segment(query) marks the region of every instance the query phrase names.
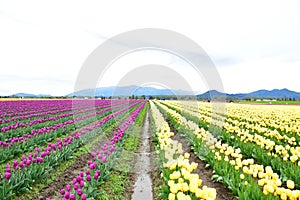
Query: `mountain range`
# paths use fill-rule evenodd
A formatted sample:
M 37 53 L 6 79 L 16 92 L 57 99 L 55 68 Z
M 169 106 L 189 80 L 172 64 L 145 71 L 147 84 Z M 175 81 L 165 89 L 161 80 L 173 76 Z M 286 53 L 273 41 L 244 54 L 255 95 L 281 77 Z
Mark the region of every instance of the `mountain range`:
M 289 90 L 285 88 L 285 89 L 262 90 L 258 90 L 253 92 L 247 93 L 238 93 L 234 94 L 222 93 L 215 90 L 211 90 L 206 92 L 202 94 L 197 95 L 198 98 L 206 99 L 210 99 L 214 97 L 223 96 L 234 98 L 238 99 L 255 98 L 261 98 L 259 99 L 268 98 L 275 99 L 279 98 L 286 99 L 284 98 L 298 99 L 296 100 L 300 99 L 300 92 L 297 92 Z
M 17 93 L 10 96 L 19 97 L 31 97 L 35 98 L 46 97 L 51 97 L 51 95 L 47 94 L 36 94 L 22 93 Z
M 143 87 L 132 85 L 133 86 L 128 86 L 114 87 L 114 86 L 91 89 L 82 90 L 77 92 L 71 93 L 67 95 L 68 97 L 75 96 L 103 96 L 107 97 L 112 96 L 129 96 L 133 95 L 137 96 L 146 95 L 152 96 L 157 95 L 155 96 L 164 95 L 194 95 L 194 93 L 192 92 L 181 90 L 160 89 L 159 89 L 152 87 Z
M 195 95 L 194 92 L 180 90 L 160 89 L 152 87 L 141 87 L 132 85 L 134 86 L 130 86 L 114 87 L 115 86 L 83 90 L 66 95 L 66 97 L 81 96 L 102 96 L 106 97 L 113 96 L 129 96 L 133 95 L 138 96 L 144 95 L 149 96 L 174 95 Z M 285 88 L 284 89 L 264 90 L 258 90 L 253 92 L 247 93 L 238 93 L 234 94 L 224 93 L 214 90 L 211 90 L 201 94 L 198 94 L 197 97 L 201 99 L 209 99 L 220 96 L 225 96 L 231 98 L 237 99 L 254 98 L 281 98 L 283 99 L 288 98 L 300 100 L 300 92 L 291 91 Z M 24 97 L 50 97 L 50 95 L 46 95 L 40 94 L 39 95 L 23 93 L 18 93 L 11 96 Z

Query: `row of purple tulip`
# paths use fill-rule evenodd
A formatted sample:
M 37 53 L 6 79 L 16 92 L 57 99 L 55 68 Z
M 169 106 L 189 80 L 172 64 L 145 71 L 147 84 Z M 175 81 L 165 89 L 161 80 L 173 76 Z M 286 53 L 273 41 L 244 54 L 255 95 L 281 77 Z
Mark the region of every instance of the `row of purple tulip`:
M 67 121 L 55 124 L 45 127 L 37 129 L 38 130 L 32 129 L 29 134 L 25 134 L 20 137 L 14 137 L 8 138 L 8 141 L 0 141 L 0 146 L 7 147 L 12 146 L 16 143 L 22 143 L 29 139 L 30 139 L 35 136 L 46 133 L 48 133 L 51 131 L 56 131 L 57 129 L 61 129 L 66 128 L 66 125 L 75 123 L 80 121 L 84 121 L 89 118 L 96 115 L 99 115 L 113 109 L 117 108 L 121 106 L 121 104 L 116 104 L 116 106 L 115 107 L 111 107 L 104 109 L 101 106 L 100 110 L 95 113 L 89 113 Z
M 75 109 L 78 110 L 83 108 L 96 107 L 103 105 L 107 105 L 120 102 L 122 103 L 122 100 L 110 100 L 112 101 L 104 100 L 54 100 L 49 101 L 4 101 L 0 102 L 0 124 L 4 124 L 9 122 L 20 121 L 38 117 L 42 117 L 50 115 L 57 115 L 58 113 L 69 112 Z
M 60 110 L 56 112 L 55 111 L 56 115 L 47 116 L 47 112 L 43 113 L 39 113 L 40 118 L 36 118 L 30 121 L 23 121 L 20 119 L 15 123 L 14 123 L 7 125 L 3 125 L 1 128 L 1 132 L 5 133 L 6 132 L 10 130 L 15 130 L 19 128 L 22 128 L 30 126 L 37 124 L 44 123 L 50 121 L 55 121 L 62 118 L 74 115 L 79 115 L 83 113 L 89 112 L 101 109 L 102 108 L 107 107 L 112 104 L 111 103 L 110 101 L 106 101 L 102 100 L 103 101 L 97 102 L 100 104 L 93 106 L 87 107 L 84 102 L 75 108 L 71 108 Z M 114 103 L 114 105 L 116 105 L 123 102 L 117 102 L 119 103 Z
M 116 152 L 118 143 L 121 142 L 126 131 L 132 124 L 135 120 L 146 103 L 144 101 L 135 111 L 131 113 L 129 117 L 121 124 L 118 127 L 116 131 L 114 131 L 112 138 L 103 145 L 101 146 L 99 151 L 90 153 L 92 160 L 87 162 L 87 169 L 82 171 L 73 179 L 71 184 L 67 184 L 65 188 L 60 190 L 60 194 L 62 195 L 62 200 L 74 200 L 78 199 L 81 200 L 85 200 L 89 198 L 93 199 L 97 197 L 100 192 L 99 187 L 104 178 L 107 174 L 110 169 L 104 166 L 109 159 L 115 159 L 109 156 Z M 50 200 L 50 198 L 46 198 L 46 200 Z

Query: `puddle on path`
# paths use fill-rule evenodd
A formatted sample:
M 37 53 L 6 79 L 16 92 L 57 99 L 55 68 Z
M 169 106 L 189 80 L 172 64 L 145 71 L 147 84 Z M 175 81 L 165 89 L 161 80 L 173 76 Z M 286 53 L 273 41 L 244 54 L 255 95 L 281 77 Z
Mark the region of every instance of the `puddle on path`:
M 132 200 L 151 200 L 153 199 L 152 194 L 152 184 L 149 172 L 150 172 L 151 168 L 150 156 L 150 142 L 149 140 L 151 136 L 150 134 L 149 119 L 149 114 L 147 111 L 146 119 L 144 123 L 143 131 L 141 135 L 141 144 L 138 150 L 137 156 L 137 161 L 135 165 L 135 170 L 137 174 L 137 179 L 134 185 L 134 191 L 132 196 Z

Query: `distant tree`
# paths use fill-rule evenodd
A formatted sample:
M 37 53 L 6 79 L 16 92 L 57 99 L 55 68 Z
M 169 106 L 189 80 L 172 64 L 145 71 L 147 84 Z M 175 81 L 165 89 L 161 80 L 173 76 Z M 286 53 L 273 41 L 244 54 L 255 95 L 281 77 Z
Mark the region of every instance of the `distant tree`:
M 285 97 L 285 101 L 288 101 L 288 97 L 286 95 Z

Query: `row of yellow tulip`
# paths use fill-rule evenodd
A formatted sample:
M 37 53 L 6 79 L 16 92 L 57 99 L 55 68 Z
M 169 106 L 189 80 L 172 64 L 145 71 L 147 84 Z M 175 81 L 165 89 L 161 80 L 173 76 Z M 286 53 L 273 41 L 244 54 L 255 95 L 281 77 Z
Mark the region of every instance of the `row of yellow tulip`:
M 269 166 L 264 167 L 263 165 L 255 164 L 253 159 L 243 159 L 240 149 L 236 149 L 233 147 L 219 141 L 210 133 L 201 128 L 198 127 L 198 125 L 182 116 L 175 111 L 170 109 L 166 106 L 156 102 L 160 108 L 164 110 L 174 119 L 178 121 L 178 123 L 189 129 L 193 131 L 197 137 L 202 139 L 215 155 L 216 162 L 223 160 L 229 163 L 237 170 L 241 170 L 243 173 L 240 174 L 240 178 L 242 181 L 245 177 L 244 173 L 249 175 L 258 180 L 258 184 L 263 187 L 263 193 L 266 195 L 270 193 L 276 196 L 280 196 L 281 199 L 288 199 L 286 198 L 295 199 L 300 198 L 300 190 L 294 190 L 294 183 L 291 179 L 287 181 L 287 188 L 282 187 L 282 183 L 280 179 L 278 174 L 273 172 L 272 168 Z M 244 184 L 248 184 L 248 182 L 244 182 Z
M 201 102 L 196 102 L 192 103 L 189 101 L 181 101 L 180 104 L 184 107 L 188 108 L 189 107 L 196 109 L 201 112 L 202 111 L 205 113 L 211 113 L 213 112 L 222 115 L 226 114 L 226 118 L 232 118 L 232 120 L 237 120 L 237 122 L 247 122 L 251 124 L 258 124 L 258 128 L 264 130 L 264 128 L 271 129 L 278 132 L 288 133 L 295 134 L 300 136 L 300 106 L 272 106 L 252 105 L 230 104 L 221 104 L 221 107 L 224 106 L 224 109 L 214 109 L 217 104 L 213 104 Z
M 150 102 L 152 115 L 155 124 L 156 130 L 156 137 L 158 138 L 160 150 L 163 150 L 165 163 L 163 165 L 164 169 L 162 172 L 163 177 L 168 180 L 167 185 L 169 189 L 168 199 L 172 200 L 175 199 L 181 200 L 182 199 L 186 200 L 191 199 L 198 199 L 198 198 L 211 200 L 216 199 L 216 190 L 213 188 L 209 188 L 204 185 L 201 189 L 202 181 L 198 174 L 192 172 L 197 168 L 198 164 L 194 162 L 190 163 L 189 158 L 189 154 L 183 152 L 181 143 L 173 139 L 174 133 L 170 131 L 170 128 L 168 124 L 164 119 L 160 112 L 152 102 Z
M 270 156 L 278 157 L 282 157 L 283 160 L 286 161 L 288 160 L 294 163 L 298 161 L 298 166 L 300 166 L 300 146 L 296 146 L 295 137 L 290 138 L 286 136 L 281 136 L 278 131 L 265 128 L 265 133 L 266 137 L 259 134 L 263 134 L 263 131 L 255 125 L 244 122 L 238 122 L 237 120 L 233 120 L 229 118 L 223 123 L 217 120 L 213 121 L 211 115 L 208 111 L 206 113 L 202 110 L 199 114 L 191 104 L 188 106 L 184 107 L 181 105 L 186 105 L 185 103 L 181 104 L 182 102 L 169 101 L 166 103 L 178 109 L 191 115 L 199 118 L 199 120 L 218 126 L 225 129 L 227 133 L 232 134 L 232 138 L 236 136 L 242 141 L 246 143 L 254 143 L 264 149 L 268 151 Z M 276 144 L 275 142 L 267 137 L 271 137 L 278 138 L 278 137 L 283 138 L 287 138 L 290 145 L 284 145 L 286 146 Z M 252 135 L 249 130 L 255 130 L 258 132 Z M 245 126 L 239 124 L 246 124 Z
M 256 106 L 251 105 L 231 104 L 226 104 L 226 116 L 249 122 L 255 123 L 259 121 L 262 127 L 272 127 L 281 131 L 288 132 L 296 133 L 300 134 L 300 127 L 299 129 L 300 121 L 299 123 L 300 115 L 299 106 L 274 106 L 254 105 Z M 213 107 L 211 104 L 201 102 L 197 102 L 199 108 L 204 108 L 212 113 Z M 190 104 L 190 102 L 182 102 L 185 104 Z

